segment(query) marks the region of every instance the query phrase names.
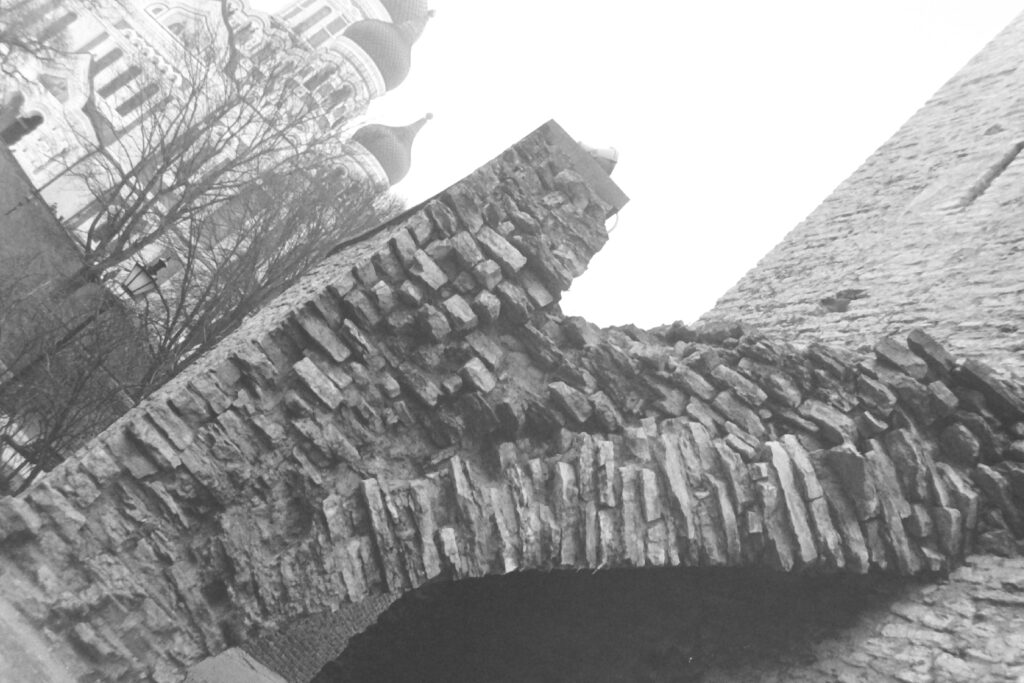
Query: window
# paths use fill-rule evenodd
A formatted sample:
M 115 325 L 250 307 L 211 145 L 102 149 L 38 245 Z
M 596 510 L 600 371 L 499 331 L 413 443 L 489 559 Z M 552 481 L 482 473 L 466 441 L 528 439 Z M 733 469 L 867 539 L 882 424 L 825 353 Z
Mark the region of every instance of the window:
M 115 108 L 120 116 L 125 116 L 133 111 L 150 99 L 160 89 L 156 84 L 150 83 Z
M 7 145 L 13 145 L 40 126 L 43 122 L 43 116 L 38 113 L 32 113 L 24 116 L 20 116 L 0 132 L 0 141 Z
M 321 21 L 324 18 L 331 12 L 331 8 L 327 7 L 321 7 L 321 8 L 301 22 L 295 27 L 295 31 L 300 34 L 304 33 L 310 28 Z
M 101 97 L 108 98 L 140 75 L 142 70 L 138 65 L 133 65 L 120 74 L 108 83 L 99 89 L 98 93 Z
M 98 59 L 93 61 L 90 67 L 90 75 L 94 76 L 100 73 L 101 71 L 115 62 L 124 55 L 120 48 L 114 48 Z

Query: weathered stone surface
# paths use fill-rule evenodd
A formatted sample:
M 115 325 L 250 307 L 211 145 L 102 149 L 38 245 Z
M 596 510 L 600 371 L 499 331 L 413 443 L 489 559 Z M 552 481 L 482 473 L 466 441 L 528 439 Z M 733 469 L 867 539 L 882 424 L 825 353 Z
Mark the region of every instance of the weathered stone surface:
M 853 572 L 866 573 L 870 567 L 870 557 L 865 538 L 858 520 L 859 515 L 851 498 L 845 491 L 842 483 L 832 472 L 825 468 L 819 471 L 819 477 L 824 493 L 824 498 L 841 539 L 846 564 Z
M 442 306 L 451 324 L 452 329 L 457 332 L 464 332 L 475 328 L 479 322 L 477 317 L 469 303 L 459 295 L 455 294 L 444 300 Z
M 342 402 L 343 398 L 341 393 L 333 382 L 308 358 L 303 358 L 293 366 L 296 374 L 313 393 L 318 398 L 329 408 L 334 409 Z
M 894 464 L 899 477 L 899 482 L 902 492 L 912 501 L 925 501 L 930 499 L 930 492 L 929 485 L 931 477 L 931 472 L 925 461 L 925 456 L 915 436 L 907 430 L 901 429 L 888 433 L 884 439 L 884 449 L 878 441 L 872 441 L 874 449 L 880 452 L 885 452 Z
M 884 533 L 895 556 L 898 569 L 902 574 L 911 575 L 921 570 L 921 561 L 904 528 L 903 520 L 911 516 L 911 507 L 900 490 L 895 469 L 891 462 L 883 452 L 871 450 L 864 456 L 869 465 L 869 471 L 874 481 L 885 522 Z
M 409 273 L 416 278 L 418 282 L 431 291 L 436 291 L 448 281 L 447 277 L 434 260 L 430 258 L 424 250 L 420 249 L 415 253 L 412 263 L 409 268 Z
M 441 394 L 439 386 L 433 380 L 411 364 L 405 363 L 397 368 L 398 381 L 405 389 L 411 392 L 428 407 L 432 407 L 436 405 Z
M 625 549 L 625 558 L 627 563 L 635 567 L 642 567 L 646 563 L 645 540 L 646 522 L 644 521 L 639 491 L 639 470 L 634 466 L 627 465 L 619 468 L 619 475 L 622 485 L 622 495 L 623 542 Z
M 520 275 L 519 279 L 524 290 L 528 298 L 535 307 L 540 308 L 546 308 L 556 301 L 556 297 L 528 270 L 523 270 Z
M 927 374 L 928 367 L 924 360 L 910 351 L 906 346 L 891 337 L 884 337 L 875 345 L 874 350 L 877 356 L 915 379 L 923 380 Z
M 22 498 L 7 497 L 0 500 L 0 538 L 4 542 L 10 542 L 34 536 L 38 533 L 42 526 L 42 521 L 37 512 Z
M 945 428 L 940 435 L 941 456 L 949 463 L 962 467 L 973 467 L 978 463 L 980 454 L 980 445 L 977 439 L 967 427 L 959 423 L 955 423 Z
M 489 259 L 487 259 L 475 265 L 472 269 L 472 273 L 477 282 L 486 290 L 493 290 L 503 279 L 501 267 L 498 263 Z
M 913 352 L 924 360 L 935 375 L 941 378 L 947 377 L 955 366 L 955 359 L 939 342 L 920 329 L 913 329 L 907 337 L 907 344 Z
M 757 438 L 764 437 L 765 429 L 758 414 L 740 400 L 730 391 L 723 391 L 714 398 L 713 406 L 729 419 L 733 421 L 747 433 Z
M 458 232 L 449 239 L 455 256 L 461 268 L 469 270 L 484 260 L 484 257 L 472 235 L 466 232 Z
M 460 375 L 468 385 L 481 392 L 488 393 L 496 387 L 498 381 L 479 358 L 474 357 L 460 368 Z
M 584 424 L 589 418 L 593 411 L 593 407 L 585 394 L 563 382 L 555 382 L 547 385 L 551 398 L 559 408 L 565 412 L 567 416 L 577 424 Z
M 968 359 L 958 368 L 957 375 L 966 385 L 981 392 L 997 414 L 1009 420 L 1018 421 L 1024 419 L 1024 397 L 999 378 L 990 367 L 979 361 L 972 359 Z
M 755 497 L 749 472 L 740 454 L 728 444 L 728 440 L 715 440 L 714 445 L 714 453 L 718 461 L 717 470 L 721 472 L 723 477 L 730 487 L 732 497 L 740 511 L 752 507 Z
M 963 554 L 964 546 L 964 532 L 963 515 L 958 509 L 946 507 L 936 507 L 931 509 L 931 516 L 934 522 L 940 548 L 950 557 L 957 558 Z
M 797 485 L 793 464 L 788 453 L 782 444 L 770 441 L 765 444 L 767 460 L 772 464 L 778 479 L 778 485 L 785 503 L 785 507 L 788 512 L 789 523 L 795 536 L 797 556 L 802 563 L 809 564 L 815 561 L 818 557 L 804 499 Z
M 656 457 L 665 477 L 671 513 L 675 517 L 674 524 L 680 536 L 680 561 L 686 565 L 693 566 L 697 564 L 699 548 L 697 544 L 699 536 L 696 519 L 694 498 L 687 480 L 686 470 L 679 444 L 678 436 L 674 434 L 662 434 L 660 438 L 661 448 L 657 449 Z
M 767 400 L 767 394 L 758 386 L 745 376 L 723 364 L 715 367 L 712 371 L 712 375 L 735 392 L 738 397 L 754 408 L 758 407 Z
M 371 292 L 378 309 L 382 314 L 386 315 L 392 311 L 398 303 L 397 297 L 392 287 L 385 282 L 381 281 L 374 285 Z
M 427 338 L 433 341 L 443 341 L 448 338 L 452 331 L 451 324 L 447 316 L 431 304 L 425 304 L 419 308 L 417 315 L 417 327 Z
M 882 383 L 866 375 L 859 375 L 857 381 L 858 395 L 870 406 L 884 412 L 892 410 L 896 404 L 896 397 L 890 389 Z
M 798 407 L 803 400 L 802 394 L 796 383 L 786 374 L 780 370 L 764 363 L 758 363 L 747 358 L 743 358 L 739 364 L 739 369 L 757 380 L 760 386 L 769 396 L 784 406 L 793 409 Z
M 498 320 L 501 310 L 501 305 L 500 301 L 495 295 L 485 290 L 478 293 L 474 299 L 472 305 L 473 309 L 481 323 L 487 325 L 492 324 Z
M 624 419 L 621 413 L 615 404 L 604 392 L 598 391 L 589 395 L 589 399 L 593 408 L 593 415 L 602 431 L 609 433 L 615 433 L 621 431 Z
M 783 494 L 776 483 L 770 478 L 757 480 L 755 485 L 760 505 L 764 513 L 764 525 L 766 538 L 772 551 L 771 562 L 784 571 L 791 571 L 796 565 L 796 557 L 798 550 L 797 542 L 789 525 L 785 511 L 785 504 Z
M 707 380 L 698 373 L 686 365 L 681 365 L 673 371 L 673 378 L 677 380 L 688 392 L 697 396 L 706 401 L 712 401 L 718 392 Z
M 387 585 L 387 589 L 393 591 L 406 589 L 409 585 L 408 577 L 401 570 L 402 564 L 399 552 L 399 543 L 391 526 L 383 498 L 383 493 L 377 481 L 372 479 L 362 481 L 362 492 L 369 512 L 371 525 L 374 534 L 375 544 L 382 561 L 382 567 Z
M 422 288 L 410 281 L 405 281 L 398 288 L 397 293 L 399 300 L 405 304 L 414 307 L 418 307 L 424 300 L 424 293 Z
M 886 431 L 890 426 L 881 420 L 869 411 L 865 411 L 856 415 L 854 419 L 858 430 L 861 435 L 866 438 L 876 437 Z
M 953 414 L 959 406 L 959 400 L 956 396 L 943 382 L 937 380 L 928 384 L 927 386 L 932 395 L 932 405 L 937 417 L 941 419 Z
M 512 323 L 523 323 L 527 322 L 532 311 L 532 306 L 521 288 L 507 281 L 503 281 L 495 287 L 495 292 L 501 303 L 503 313 Z
M 864 456 L 851 446 L 843 445 L 828 450 L 822 454 L 824 461 L 835 475 L 837 480 L 850 497 L 857 511 L 857 516 L 862 522 L 878 515 L 881 510 L 874 482 L 868 471 L 868 464 Z
M 973 477 L 980 490 L 999 508 L 1014 535 L 1019 538 L 1024 537 L 1024 518 L 1020 509 L 1014 501 L 1009 483 L 1002 474 L 984 464 L 980 464 L 974 470 Z
M 717 433 L 720 426 L 724 426 L 725 418 L 720 414 L 698 398 L 694 397 L 685 403 L 685 413 L 704 426 L 710 432 Z
M 814 399 L 807 399 L 800 407 L 798 411 L 800 415 L 817 424 L 821 430 L 822 435 L 830 445 L 836 446 L 845 442 L 852 443 L 856 442 L 857 430 L 856 425 L 852 419 L 831 406 Z
M 526 258 L 503 237 L 488 226 L 483 226 L 474 236 L 486 254 L 500 266 L 506 277 L 514 277 L 518 271 L 526 265 Z

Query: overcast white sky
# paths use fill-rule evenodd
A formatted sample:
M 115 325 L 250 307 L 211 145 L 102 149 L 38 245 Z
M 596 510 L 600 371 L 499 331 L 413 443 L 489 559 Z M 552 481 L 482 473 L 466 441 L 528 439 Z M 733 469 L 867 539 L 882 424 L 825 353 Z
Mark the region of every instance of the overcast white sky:
M 811 0 L 664 1 L 544 0 L 429 0 L 437 13 L 413 51 L 413 68 L 406 82 L 374 105 L 370 116 L 385 123 L 404 124 L 431 110 L 435 116 L 416 141 L 412 173 L 398 188 L 412 201 L 423 199 L 463 176 L 551 117 L 572 135 L 592 145 L 617 147 L 621 161 L 613 176 L 630 198 L 607 245 L 563 300 L 563 309 L 603 325 L 633 322 L 643 327 L 696 318 L 885 140 L 947 79 L 1023 9 L 1022 0 L 862 0 L 858 2 Z

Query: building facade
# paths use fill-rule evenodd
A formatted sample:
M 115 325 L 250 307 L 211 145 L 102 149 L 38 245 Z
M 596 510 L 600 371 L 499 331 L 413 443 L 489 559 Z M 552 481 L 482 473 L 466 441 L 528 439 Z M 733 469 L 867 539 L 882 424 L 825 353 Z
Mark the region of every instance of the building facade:
M 294 89 L 296 100 L 315 101 L 324 116 L 318 126 L 337 129 L 338 141 L 349 145 L 345 164 L 351 171 L 370 177 L 385 188 L 397 178 L 393 169 L 385 169 L 371 151 L 351 140 L 370 101 L 402 83 L 411 65 L 411 49 L 430 16 L 425 3 L 369 0 L 298 0 L 271 14 L 253 10 L 242 0 L 213 0 L 98 3 L 91 0 L 60 2 L 25 2 L 7 18 L 11 30 L 28 32 L 53 48 L 36 50 L 9 50 L 0 87 L 0 136 L 10 147 L 43 196 L 67 219 L 76 216 L 88 202 L 89 195 L 74 178 L 76 168 L 96 145 L 107 139 L 129 138 L 142 122 L 162 106 L 163 86 L 190 77 L 183 66 L 201 41 L 230 46 L 245 58 L 257 61 L 264 55 L 286 55 L 295 64 Z

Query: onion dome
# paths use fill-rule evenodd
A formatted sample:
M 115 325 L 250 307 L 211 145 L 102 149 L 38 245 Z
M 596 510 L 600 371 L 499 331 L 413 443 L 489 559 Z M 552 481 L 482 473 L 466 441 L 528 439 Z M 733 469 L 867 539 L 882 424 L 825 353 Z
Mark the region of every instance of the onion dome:
M 423 19 L 428 16 L 427 0 L 382 0 L 382 3 L 391 17 L 393 22 L 397 24 L 407 21 L 418 21 Z
M 411 162 L 411 148 L 416 135 L 426 122 L 433 117 L 430 113 L 414 123 L 403 127 L 395 127 L 378 124 L 370 124 L 359 129 L 353 136 L 353 140 L 361 145 L 377 159 L 392 185 L 398 183 L 408 172 Z
M 345 29 L 344 35 L 354 42 L 368 54 L 381 72 L 386 89 L 390 90 L 402 82 L 408 73 L 411 61 L 411 46 L 417 37 L 416 26 L 408 22 L 400 26 L 374 19 L 365 19 L 353 23 Z

